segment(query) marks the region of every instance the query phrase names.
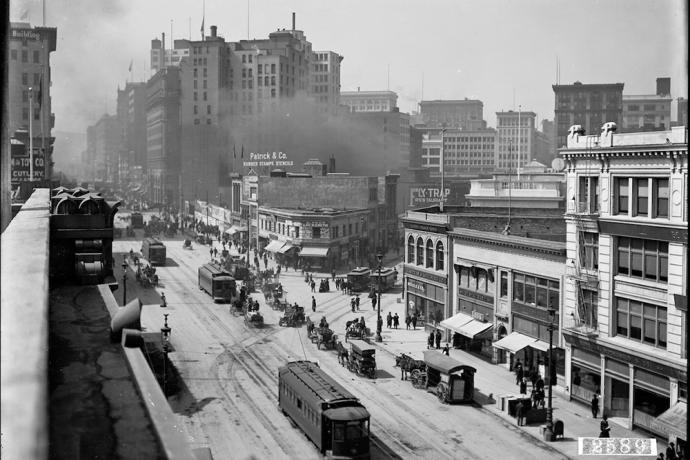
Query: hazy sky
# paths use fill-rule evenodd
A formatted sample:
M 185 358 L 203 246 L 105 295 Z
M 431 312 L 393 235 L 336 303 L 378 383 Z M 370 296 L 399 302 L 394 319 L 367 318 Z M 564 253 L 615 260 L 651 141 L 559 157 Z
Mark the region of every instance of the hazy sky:
M 230 42 L 248 38 L 266 38 L 272 30 L 291 27 L 291 12 L 297 12 L 297 29 L 304 31 L 314 50 L 332 50 L 344 56 L 341 79 L 342 90 L 392 90 L 398 93 L 401 111 L 416 111 L 418 100 L 475 98 L 484 101 L 484 117 L 490 126 L 496 126 L 495 111 L 516 109 L 536 111 L 539 119 L 553 119 L 557 56 L 560 61 L 560 83 L 570 84 L 577 80 L 586 83 L 625 83 L 624 94 L 654 94 L 656 77 L 672 77 L 672 97 L 687 97 L 687 13 L 685 0 L 234 0 L 205 0 L 205 22 L 207 35 L 210 25 L 218 25 L 218 33 Z M 167 42 L 172 26 L 174 38 L 190 38 L 199 40 L 203 0 L 46 0 L 46 25 L 57 27 L 58 43 L 51 59 L 53 84 L 51 91 L 57 131 L 83 132 L 107 110 L 111 115 L 115 111 L 116 88 L 129 78 L 128 66 L 134 60 L 133 78 L 139 82 L 149 76 L 150 40 L 165 32 Z M 11 20 L 16 21 L 27 11 L 32 26 L 43 24 L 41 0 L 11 0 Z

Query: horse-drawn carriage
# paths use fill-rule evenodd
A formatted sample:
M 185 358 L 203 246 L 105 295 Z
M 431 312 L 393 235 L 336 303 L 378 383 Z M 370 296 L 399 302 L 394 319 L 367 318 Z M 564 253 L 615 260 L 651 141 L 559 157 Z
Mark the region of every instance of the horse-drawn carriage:
M 353 338 L 361 340 L 368 336 L 369 332 L 362 320 L 354 319 L 356 320 L 348 321 L 346 323 L 345 341 L 347 342 L 349 338 Z
M 465 365 L 454 359 L 435 351 L 430 350 L 424 352 L 425 370 L 416 369 L 411 372 L 411 380 L 414 387 L 423 389 L 435 393 L 440 401 L 444 403 L 461 402 L 472 402 L 474 394 L 474 376 L 476 369 L 470 366 Z
M 285 310 L 284 316 L 278 320 L 280 326 L 297 327 L 301 326 L 306 320 L 303 307 L 299 306 L 295 303 L 294 305 L 288 305 Z
M 416 370 L 421 371 L 426 371 L 426 362 L 422 359 L 418 359 L 417 360 L 418 356 L 410 355 L 403 353 L 400 355 L 395 357 L 395 366 L 400 367 L 401 371 L 401 380 L 407 380 L 409 374 Z
M 136 279 L 142 286 L 146 288 L 158 285 L 159 279 L 158 275 L 156 273 L 156 269 L 143 259 L 135 259 L 138 260 L 137 264 Z
M 333 349 L 336 347 L 337 337 L 333 330 L 327 327 L 318 327 L 320 328 L 315 328 L 310 337 L 311 341 L 316 344 L 319 350 L 322 344 L 323 344 L 326 349 Z
M 375 378 L 376 376 L 375 348 L 363 340 L 349 340 L 350 348 L 348 352 L 347 369 L 360 375 L 369 377 L 370 378 Z
M 182 248 L 190 250 L 193 249 L 192 244 L 192 242 L 190 238 L 186 238 L 183 242 Z
M 263 327 L 264 323 L 263 317 L 259 311 L 259 305 L 257 301 L 252 301 L 252 299 L 248 298 L 244 306 L 244 318 L 245 324 L 256 327 Z

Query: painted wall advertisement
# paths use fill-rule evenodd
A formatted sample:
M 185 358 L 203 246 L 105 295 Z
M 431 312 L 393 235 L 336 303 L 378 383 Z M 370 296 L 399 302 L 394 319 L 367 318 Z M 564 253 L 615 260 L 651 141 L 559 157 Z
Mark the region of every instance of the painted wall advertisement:
M 294 162 L 288 159 L 287 154 L 283 152 L 267 152 L 261 153 L 249 152 L 249 161 L 244 161 L 242 166 L 251 168 L 260 167 L 279 167 L 294 166 Z
M 15 156 L 13 155 L 11 159 L 11 184 L 13 187 L 18 185 L 22 182 L 30 181 L 30 158 L 28 155 L 24 156 Z M 44 173 L 45 163 L 43 154 L 35 151 L 33 159 L 34 163 L 33 174 L 34 180 L 43 180 L 45 176 Z
M 409 205 L 413 207 L 438 204 L 441 199 L 441 188 L 439 184 L 416 184 L 410 186 L 409 193 Z M 446 183 L 444 187 L 445 203 L 448 205 L 463 205 L 465 202 L 465 196 L 469 191 L 469 182 L 454 182 L 450 183 Z

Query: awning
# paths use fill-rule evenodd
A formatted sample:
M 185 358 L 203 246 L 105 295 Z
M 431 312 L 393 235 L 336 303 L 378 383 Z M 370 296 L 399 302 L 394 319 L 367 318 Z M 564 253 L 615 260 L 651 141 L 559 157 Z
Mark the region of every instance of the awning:
M 535 342 L 536 339 L 517 332 L 513 332 L 505 337 L 493 343 L 493 346 L 497 348 L 507 350 L 512 353 L 516 353 Z
M 529 346 L 536 349 L 544 352 L 548 352 L 549 348 L 549 344 L 546 342 L 538 339 L 533 342 L 529 344 Z
M 289 250 L 295 248 L 295 246 L 288 243 L 285 244 L 277 250 L 277 252 L 283 254 L 287 252 Z
M 473 319 L 471 321 L 463 325 L 458 328 L 457 332 L 469 338 L 474 338 L 478 335 L 483 333 L 489 330 L 493 327 L 493 324 L 488 322 L 483 322 Z
M 658 430 L 669 435 L 674 435 L 682 439 L 686 439 L 686 434 L 684 429 L 686 425 L 687 415 L 687 403 L 680 401 L 657 417 L 651 424 L 653 429 Z
M 303 246 L 299 255 L 309 257 L 326 257 L 329 249 L 328 247 Z
M 440 322 L 440 326 L 446 328 L 450 329 L 456 332 L 461 333 L 459 329 L 462 326 L 470 322 L 471 321 L 475 321 L 473 317 L 469 315 L 462 313 L 457 313 L 457 314 L 447 319 Z
M 233 235 L 238 232 L 242 231 L 242 229 L 234 225 L 229 228 L 225 230 L 225 233 L 229 235 Z
M 272 240 L 265 248 L 265 250 L 272 252 L 277 252 L 284 244 L 284 242 L 276 240 Z

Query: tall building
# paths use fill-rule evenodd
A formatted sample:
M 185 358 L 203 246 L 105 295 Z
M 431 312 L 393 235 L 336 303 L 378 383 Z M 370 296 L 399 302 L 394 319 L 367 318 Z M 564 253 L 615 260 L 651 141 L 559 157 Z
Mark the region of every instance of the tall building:
M 439 176 L 441 172 L 441 155 L 444 163 L 443 173 L 448 177 L 468 175 L 475 175 L 479 173 L 490 173 L 496 169 L 496 147 L 497 131 L 491 128 L 478 130 L 452 129 L 446 129 L 442 137 L 440 129 L 426 129 L 422 139 L 422 146 L 421 167 L 430 169 L 431 176 Z
M 57 29 L 52 27 L 33 27 L 28 22 L 11 22 L 9 37 L 8 74 L 8 129 L 10 136 L 23 145 L 23 149 L 15 149 L 12 164 L 12 183 L 14 187 L 30 179 L 29 148 L 32 142 L 34 151 L 33 180 L 51 179 L 53 170 L 52 148 L 54 140 L 51 136 L 51 131 L 54 126 L 54 116 L 51 112 L 52 99 L 50 94 L 51 82 L 50 54 L 56 50 Z
M 348 107 L 350 112 L 390 112 L 397 108 L 397 101 L 398 97 L 396 93 L 392 91 L 358 91 L 344 91 L 340 93 L 340 104 Z
M 595 393 L 601 394 L 603 412 L 622 421 L 629 428 L 636 426 L 681 443 L 686 441 L 685 425 L 678 422 L 687 418 L 687 260 L 688 238 L 687 173 L 688 155 L 686 127 L 675 127 L 665 131 L 617 134 L 612 129 L 603 129 L 601 135 L 581 136 L 573 129 L 560 153 L 565 162 L 568 194 L 566 215 L 567 235 L 567 273 L 563 319 L 563 334 L 565 341 L 566 384 L 570 387 L 570 397 L 587 405 Z
M 677 125 L 682 126 L 687 126 L 688 114 L 688 99 L 680 97 L 677 101 L 677 110 L 676 121 Z
M 166 48 L 165 34 L 163 32 L 162 39 L 154 39 L 151 41 L 150 60 L 150 66 L 152 75 L 156 73 L 163 68 L 169 66 L 179 66 L 183 59 L 189 56 L 190 52 L 190 41 L 185 39 L 173 40 L 173 48 Z
M 656 94 L 650 95 L 623 95 L 623 122 L 621 131 L 628 132 L 634 132 L 656 130 L 664 130 L 669 128 L 671 123 L 671 104 L 672 100 L 670 92 L 670 78 L 657 78 L 657 85 Z
M 181 165 L 180 132 L 180 68 L 172 66 L 168 66 L 159 71 L 148 81 L 146 86 L 147 102 L 146 121 L 147 197 L 154 203 L 163 203 L 169 205 L 178 205 L 180 197 Z
M 146 132 L 147 127 L 146 122 L 147 90 L 147 84 L 144 82 L 128 82 L 122 90 L 118 88 L 117 111 L 117 115 L 123 130 L 123 149 L 125 153 L 128 167 L 126 176 L 129 176 L 129 170 L 134 167 L 141 167 L 144 171 L 146 167 L 146 151 L 147 147 Z
M 119 162 L 122 145 L 122 128 L 117 116 L 105 114 L 93 125 L 87 128 L 87 148 L 85 161 L 87 175 L 83 178 L 90 182 L 94 182 L 116 184 L 119 178 Z
M 433 128 L 438 128 L 442 127 L 469 130 L 480 130 L 486 128 L 486 123 L 483 118 L 483 102 L 479 100 L 470 100 L 466 98 L 463 100 L 441 100 L 421 101 L 420 106 L 421 116 L 426 127 Z
M 620 126 L 623 108 L 622 99 L 624 83 L 602 84 L 585 84 L 578 81 L 571 85 L 552 85 L 555 96 L 555 109 L 556 141 L 554 148 L 558 149 L 566 145 L 566 141 L 570 127 L 574 125 L 580 125 L 588 133 L 596 133 L 605 122 L 615 122 Z
M 505 170 L 516 171 L 524 165 L 536 157 L 537 147 L 536 137 L 537 137 L 535 125 L 536 113 L 529 111 L 522 111 L 516 112 L 511 110 L 506 112 L 497 112 L 496 155 L 495 164 L 498 169 Z
M 340 101 L 340 67 L 343 57 L 332 51 L 314 51 L 312 54 L 311 82 L 310 93 L 315 101 L 324 113 L 335 115 Z

